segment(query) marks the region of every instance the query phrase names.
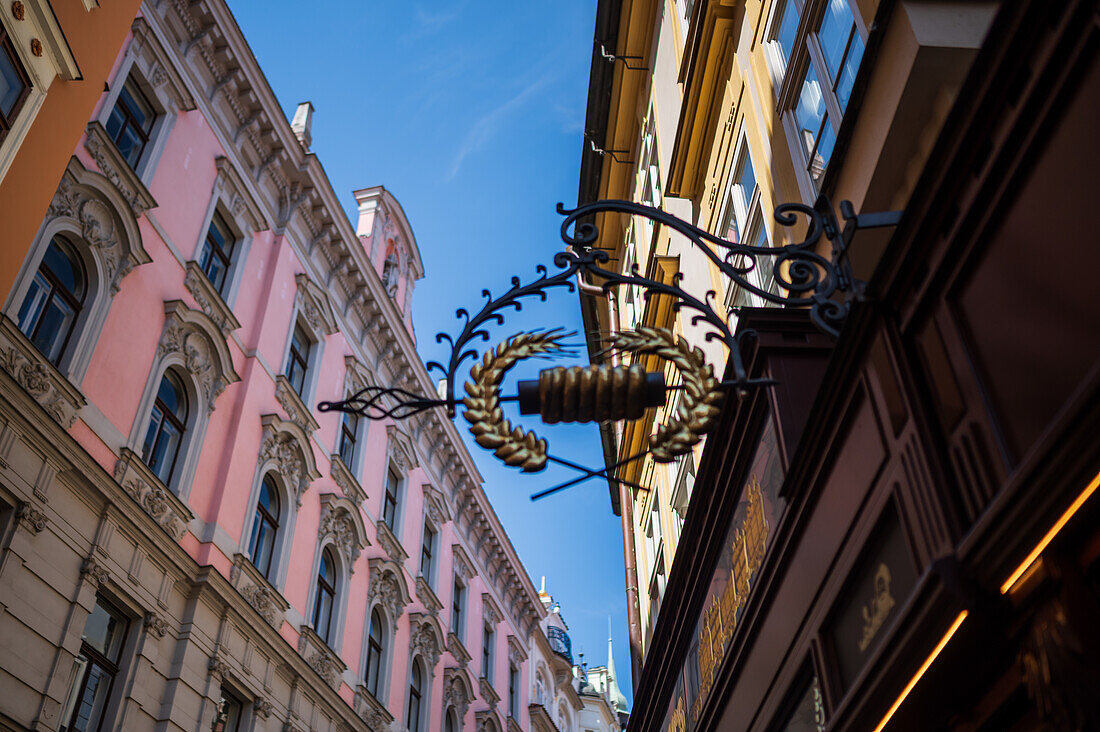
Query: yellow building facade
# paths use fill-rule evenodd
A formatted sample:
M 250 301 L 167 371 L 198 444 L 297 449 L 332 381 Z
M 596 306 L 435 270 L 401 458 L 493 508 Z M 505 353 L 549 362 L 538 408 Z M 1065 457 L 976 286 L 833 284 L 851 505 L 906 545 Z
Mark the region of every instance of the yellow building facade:
M 578 203 L 620 198 L 654 206 L 727 240 L 772 248 L 801 241 L 806 222 L 789 227 L 778 225 L 772 213 L 781 202 L 851 201 L 857 213 L 903 209 L 998 5 L 994 2 L 921 3 L 874 0 L 623 0 L 598 3 Z M 691 496 L 704 442 L 676 463 L 656 464 L 649 456 L 619 466 L 609 484 L 613 511 L 622 516 L 634 679 L 646 657 Z M 609 253 L 611 266 L 668 283 L 679 272 L 684 289 L 699 296 L 711 290 L 716 311 L 727 307 L 732 331 L 739 308 L 769 305 L 760 292 L 783 294 L 782 281 L 762 258 L 747 278 L 756 290 L 738 287 L 680 234 L 637 216 L 604 212 L 595 219 L 601 235 L 596 245 Z M 675 312 L 666 296 L 644 299 L 638 288 L 623 286 L 608 297 L 595 287 L 582 287 L 581 304 L 592 362 L 613 358 L 602 351 L 608 334 L 642 324 L 666 327 L 703 351 L 719 371 L 729 354 L 685 313 Z M 605 462 L 612 466 L 644 451 L 649 437 L 678 407 L 674 391 L 665 407 L 649 410 L 644 420 L 602 426 Z M 851 258 L 857 275 L 868 279 L 886 238 L 862 237 Z M 676 384 L 675 369 L 666 368 L 668 384 Z M 654 359 L 646 368 L 665 368 Z

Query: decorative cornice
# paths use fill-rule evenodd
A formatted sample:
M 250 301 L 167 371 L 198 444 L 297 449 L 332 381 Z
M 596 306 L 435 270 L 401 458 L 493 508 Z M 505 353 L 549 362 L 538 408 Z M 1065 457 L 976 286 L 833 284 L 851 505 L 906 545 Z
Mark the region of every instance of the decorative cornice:
M 507 728 L 508 732 L 524 732 L 514 717 L 508 715 L 507 720 Z
M 187 370 L 197 382 L 208 412 L 212 412 L 217 398 L 227 385 L 241 380 L 233 368 L 231 354 L 222 332 L 211 318 L 201 311 L 192 309 L 179 300 L 165 302 L 165 324 L 157 350 L 158 357 L 177 356 Z
M 479 684 L 479 692 L 482 699 L 493 709 L 501 699 L 488 679 L 484 676 L 480 676 L 478 680 Z
M 43 356 L 7 316 L 0 314 L 0 367 L 10 375 L 58 424 L 67 429 L 71 428 L 79 411 L 87 403 L 82 394 Z
M 255 610 L 276 630 L 280 629 L 289 605 L 288 601 L 262 576 L 246 555 L 239 553 L 233 556 L 234 562 L 230 574 L 230 582 L 246 601 Z
M 48 519 L 47 515 L 33 504 L 29 502 L 20 502 L 16 513 L 17 525 L 25 528 L 36 535 L 40 533 L 48 523 Z
M 150 634 L 159 639 L 163 638 L 166 634 L 168 629 L 168 624 L 164 618 L 158 614 L 150 611 L 145 614 L 144 621 L 144 625 Z
M 224 337 L 228 338 L 231 332 L 240 328 L 240 324 L 231 310 L 195 261 L 189 261 L 186 266 L 184 285 L 192 296 L 202 312 L 206 314 L 218 328 Z
M 308 434 L 318 429 L 318 424 L 309 409 L 284 375 L 280 374 L 276 378 L 275 396 L 290 420 L 296 424 Z
M 101 124 L 97 121 L 91 121 L 86 128 L 85 148 L 94 160 L 101 173 L 111 182 L 129 206 L 135 218 L 139 218 L 148 210 L 157 207 L 157 203 L 148 190 L 121 155 Z
M 330 459 L 330 473 L 334 481 L 348 499 L 357 506 L 361 506 L 368 496 L 347 465 L 343 461 L 339 454 L 331 454 Z
M 120 450 L 120 457 L 115 466 L 115 479 L 137 504 L 167 533 L 177 542 L 181 540 L 187 532 L 187 527 L 193 515 L 183 502 L 164 486 L 161 482 L 134 452 L 125 447 Z
M 301 506 L 302 497 L 312 482 L 320 477 L 313 458 L 313 453 L 308 436 L 296 422 L 288 422 L 273 414 L 261 416 L 262 432 L 261 445 L 258 458 L 259 468 L 269 467 L 274 468 L 296 499 L 296 505 Z
M 429 615 L 437 616 L 442 608 L 442 604 L 423 575 L 418 575 L 416 579 L 416 593 L 422 604 Z
M 307 664 L 318 674 L 333 691 L 338 691 L 342 682 L 342 674 L 347 667 L 343 662 L 316 633 L 309 625 L 302 625 L 299 629 L 299 636 L 298 651 Z
M 349 500 L 331 493 L 327 493 L 320 496 L 321 508 L 321 515 L 318 532 L 318 541 L 323 544 L 330 537 L 344 559 L 349 575 L 354 572 L 354 566 L 361 552 L 369 543 L 358 507 Z
M 401 566 L 409 556 L 388 526 L 381 518 L 376 524 L 376 538 L 378 542 L 392 561 Z

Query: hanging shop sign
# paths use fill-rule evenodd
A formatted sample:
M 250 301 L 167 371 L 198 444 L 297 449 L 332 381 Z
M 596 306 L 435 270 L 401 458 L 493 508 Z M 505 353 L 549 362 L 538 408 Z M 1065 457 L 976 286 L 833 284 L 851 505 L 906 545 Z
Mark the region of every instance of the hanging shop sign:
M 463 327 L 456 336 L 440 332 L 435 340 L 451 347 L 448 360 L 427 365 L 444 376 L 443 394 L 436 399 L 394 387 L 368 386 L 344 401 L 319 403 L 319 410 L 352 412 L 374 420 L 410 418 L 428 409 L 443 408 L 453 420 L 459 407 L 477 444 L 509 466 L 535 474 L 551 463 L 577 471 L 580 477 L 532 495 L 533 500 L 595 477 L 626 483 L 615 477 L 617 469 L 648 454 L 657 462 L 669 462 L 688 452 L 713 426 L 725 394 L 731 389 L 741 393 L 773 382 L 748 377 L 741 359 L 741 341 L 757 337 L 751 329 L 733 333 L 728 313 L 715 308 L 715 292 L 691 293 L 682 287 L 679 273 L 668 283 L 645 277 L 635 267 L 629 273 L 607 269 L 608 252 L 595 247 L 599 230 L 589 221 L 598 213 L 641 216 L 681 234 L 737 286 L 779 306 L 806 309 L 819 329 L 837 336 L 853 303 L 864 297 L 864 284 L 854 278 L 847 254 L 856 230 L 897 225 L 901 212 L 856 215 L 847 200 L 839 207 L 846 223 L 842 229 L 827 198 L 821 197 L 813 207 L 792 203 L 777 206 L 774 219 L 782 226 L 807 225 L 803 240 L 781 247 L 754 246 L 722 239 L 659 209 L 627 201 L 602 201 L 569 210 L 557 205 L 562 216 L 561 237 L 567 248 L 554 256 L 554 272 L 539 264 L 535 280 L 524 282 L 513 276 L 510 288 L 498 297 L 483 289 L 486 301 L 476 313 L 461 307 L 455 312 Z M 555 358 L 573 354 L 565 341 L 574 334 L 555 329 L 516 333 L 481 352 L 479 343 L 492 341 L 491 331 L 504 324 L 506 314 L 533 299 L 544 301 L 553 289 L 575 290 L 578 278 L 610 294 L 623 285 L 639 288 L 647 299 L 655 295 L 670 296 L 675 311 L 689 312 L 692 323 L 708 326 L 707 340 L 718 339 L 727 346 L 732 378 L 720 382 L 701 351 L 666 329 L 643 326 L 611 335 L 607 354 L 655 355 L 679 369 L 682 394 L 674 416 L 651 436 L 645 451 L 595 470 L 551 454 L 546 440 L 503 416 L 505 402 L 518 402 L 520 414 L 539 414 L 545 423 L 601 422 L 639 419 L 647 408 L 663 405 L 668 391 L 663 372 L 647 373 L 635 359 L 632 366 L 593 365 L 543 370 L 537 380 L 521 381 L 514 396 L 500 393 L 505 374 L 524 360 Z M 758 287 L 748 276 L 765 259 L 784 295 Z M 473 361 L 459 397 L 455 390 L 467 361 Z

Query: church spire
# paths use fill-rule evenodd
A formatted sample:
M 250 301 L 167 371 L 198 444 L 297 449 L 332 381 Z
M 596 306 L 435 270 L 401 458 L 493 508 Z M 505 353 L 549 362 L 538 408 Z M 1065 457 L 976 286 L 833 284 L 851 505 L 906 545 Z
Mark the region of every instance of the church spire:
M 612 638 L 609 636 L 608 645 L 608 657 L 607 666 L 608 690 L 607 688 L 608 697 L 613 707 L 619 712 L 625 713 L 628 711 L 626 699 L 617 683 L 615 667 L 613 657 L 613 647 Z

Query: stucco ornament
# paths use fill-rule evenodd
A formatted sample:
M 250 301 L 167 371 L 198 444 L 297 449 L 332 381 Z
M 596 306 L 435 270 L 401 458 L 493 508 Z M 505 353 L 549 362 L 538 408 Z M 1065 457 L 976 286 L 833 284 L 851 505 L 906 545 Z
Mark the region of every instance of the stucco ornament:
M 402 564 L 408 556 L 406 552 L 383 520 L 377 521 L 377 530 L 376 537 L 378 542 L 391 560 L 398 564 Z
M 337 331 L 337 325 L 327 294 L 305 274 L 298 274 L 295 278 L 297 285 L 297 301 L 299 313 L 303 316 L 311 328 L 318 334 L 331 335 Z
M 411 658 L 419 654 L 425 661 L 430 669 L 434 668 L 438 661 L 441 650 L 437 632 L 430 622 L 425 619 L 411 629 L 410 640 L 409 653 Z
M 389 732 L 393 718 L 383 706 L 361 685 L 356 691 L 354 708 L 355 712 L 364 722 L 370 732 Z
M 21 502 L 17 511 L 18 525 L 26 528 L 34 534 L 38 534 L 44 529 L 48 522 L 47 515 L 41 510 L 31 503 L 27 502 Z
M 81 576 L 87 581 L 97 587 L 101 586 L 110 581 L 110 574 L 107 568 L 92 554 L 84 560 L 81 570 Z
M 253 704 L 253 713 L 259 718 L 265 720 L 269 718 L 274 711 L 274 706 L 271 701 L 264 697 L 256 697 Z
M 76 419 L 77 411 L 81 405 L 76 404 L 55 382 L 50 368 L 36 358 L 32 360 L 19 348 L 14 345 L 0 349 L 0 367 L 12 376 L 43 409 L 57 422 L 64 427 L 71 428 Z
M 460 720 L 464 719 L 469 704 L 472 700 L 467 685 L 462 676 L 463 672 L 459 669 L 450 668 L 444 671 L 444 685 L 443 708 L 453 708 Z
M 399 584 L 400 580 L 391 569 L 376 564 L 370 568 L 368 599 L 368 605 L 377 601 L 387 612 L 390 618 L 395 620 L 401 616 L 407 603 L 407 593 L 403 592 Z
M 217 398 L 228 384 L 240 380 L 233 368 L 228 349 L 217 326 L 203 313 L 189 308 L 180 301 L 166 302 L 166 322 L 157 350 L 157 358 L 164 359 L 173 355 L 196 381 L 208 412 L 212 412 Z
M 265 429 L 263 440 L 259 456 L 259 465 L 271 464 L 293 490 L 299 506 L 301 505 L 301 497 L 307 488 L 306 469 L 300 446 L 292 434 Z
M 362 548 L 354 518 L 346 507 L 327 504 L 323 507 L 318 533 L 319 540 L 323 541 L 328 537 L 333 537 L 334 543 L 344 558 L 351 575 L 355 563 L 359 556 Z
M 245 598 L 254 609 L 258 612 L 270 623 L 274 625 L 277 619 L 283 612 L 276 602 L 271 592 L 267 588 L 256 585 L 252 585 L 251 587 L 246 589 L 243 594 Z
M 139 218 L 150 208 L 154 207 L 155 203 L 146 191 L 140 189 L 127 179 L 137 177 L 128 168 L 124 168 L 125 163 L 118 164 L 113 158 L 119 156 L 113 150 L 101 125 L 97 122 L 93 122 L 88 125 L 85 147 L 104 176 L 111 182 L 128 204 L 135 218 Z
M 163 638 L 166 634 L 168 630 L 168 622 L 161 616 L 154 612 L 147 612 L 144 619 L 144 624 L 150 634 L 159 639 Z

